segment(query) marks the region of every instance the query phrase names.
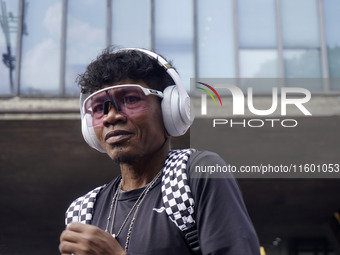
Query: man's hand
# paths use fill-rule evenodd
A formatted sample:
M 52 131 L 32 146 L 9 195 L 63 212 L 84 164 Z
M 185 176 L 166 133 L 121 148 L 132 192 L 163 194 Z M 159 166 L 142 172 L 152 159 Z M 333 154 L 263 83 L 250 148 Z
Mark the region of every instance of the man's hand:
M 91 225 L 83 224 L 78 222 L 74 222 L 67 226 L 60 236 L 60 242 L 59 249 L 61 254 L 65 254 L 86 255 L 100 255 L 104 254 L 113 255 L 121 255 L 126 254 L 124 250 L 116 240 L 108 233 L 95 226 Z

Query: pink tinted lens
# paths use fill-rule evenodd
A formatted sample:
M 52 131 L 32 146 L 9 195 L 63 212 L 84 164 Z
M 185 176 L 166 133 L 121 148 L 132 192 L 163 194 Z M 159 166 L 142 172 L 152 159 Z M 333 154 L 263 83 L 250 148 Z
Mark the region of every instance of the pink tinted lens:
M 88 98 L 85 102 L 85 113 L 89 116 L 87 120 L 87 126 L 98 126 L 102 125 L 103 119 L 111 109 L 115 109 L 116 112 L 127 116 L 132 116 L 137 115 L 141 113 L 150 108 L 150 104 L 148 99 L 144 92 L 141 88 L 132 86 L 130 87 L 118 87 L 110 88 L 106 90 L 100 92 Z

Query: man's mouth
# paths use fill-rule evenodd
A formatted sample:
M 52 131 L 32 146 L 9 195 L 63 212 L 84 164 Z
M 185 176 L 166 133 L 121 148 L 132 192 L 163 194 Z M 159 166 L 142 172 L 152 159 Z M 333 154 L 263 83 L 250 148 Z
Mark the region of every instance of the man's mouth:
M 115 131 L 110 131 L 105 135 L 105 139 L 106 143 L 111 144 L 120 143 L 126 140 L 130 139 L 133 134 L 130 132 L 123 130 L 113 130 Z

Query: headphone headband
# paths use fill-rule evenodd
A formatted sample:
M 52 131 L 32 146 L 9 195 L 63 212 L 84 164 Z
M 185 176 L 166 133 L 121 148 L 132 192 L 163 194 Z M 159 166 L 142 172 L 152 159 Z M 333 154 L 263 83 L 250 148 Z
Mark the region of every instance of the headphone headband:
M 180 77 L 176 71 L 164 58 L 157 54 L 151 51 L 143 49 L 137 48 L 127 48 L 122 50 L 135 50 L 140 51 L 148 55 L 157 60 L 158 63 L 164 68 L 174 81 L 181 95 L 185 96 L 184 95 L 188 96 L 183 83 Z

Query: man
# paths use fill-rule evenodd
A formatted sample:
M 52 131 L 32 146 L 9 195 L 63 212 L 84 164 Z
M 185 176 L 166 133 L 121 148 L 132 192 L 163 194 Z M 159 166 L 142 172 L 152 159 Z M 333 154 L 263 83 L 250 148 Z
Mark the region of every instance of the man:
M 67 211 L 66 230 L 61 234 L 59 250 L 63 254 L 170 254 L 227 254 L 240 255 L 259 254 L 259 246 L 256 234 L 249 218 L 236 182 L 233 178 L 216 179 L 204 178 L 190 178 L 190 169 L 194 169 L 195 165 L 205 166 L 226 164 L 217 154 L 192 150 L 170 151 L 170 136 L 183 135 L 193 121 L 189 98 L 177 73 L 163 58 L 152 52 L 140 49 L 125 49 L 114 51 L 108 49 L 87 67 L 86 72 L 80 76 L 78 81 L 82 89 L 81 101 L 82 129 L 84 137 L 90 146 L 108 155 L 112 160 L 120 165 L 121 175 L 109 183 L 90 192 L 85 196 L 76 200 Z

